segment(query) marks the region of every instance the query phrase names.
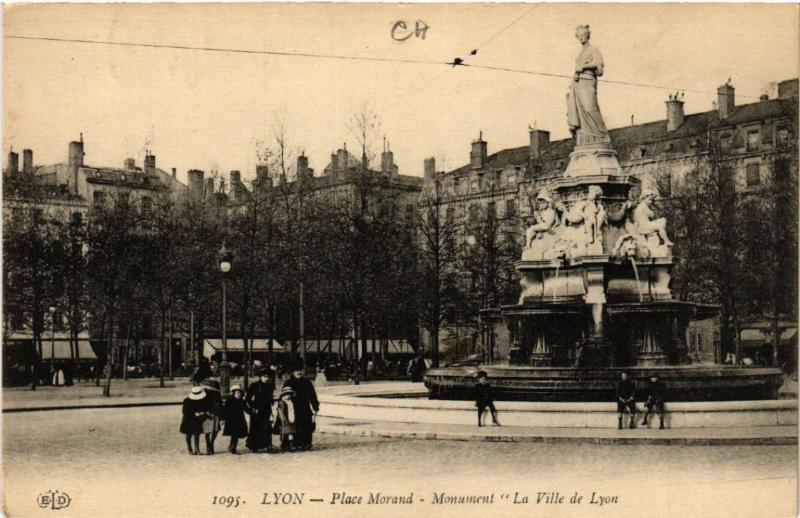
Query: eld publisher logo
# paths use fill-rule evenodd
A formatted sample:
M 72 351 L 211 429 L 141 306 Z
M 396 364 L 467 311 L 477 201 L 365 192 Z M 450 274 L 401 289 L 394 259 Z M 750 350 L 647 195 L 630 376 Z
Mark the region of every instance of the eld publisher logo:
M 64 492 L 54 490 L 50 490 L 50 491 L 40 494 L 37 499 L 38 506 L 43 509 L 60 510 L 70 506 L 71 498 Z

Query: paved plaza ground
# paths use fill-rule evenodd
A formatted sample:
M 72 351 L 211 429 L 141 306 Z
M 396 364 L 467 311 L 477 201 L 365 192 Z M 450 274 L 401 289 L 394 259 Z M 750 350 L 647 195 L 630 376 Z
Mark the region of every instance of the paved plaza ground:
M 37 496 L 52 489 L 68 493 L 72 503 L 59 516 L 112 516 L 120 512 L 130 516 L 276 516 L 314 516 L 324 512 L 333 516 L 573 516 L 589 514 L 596 516 L 794 516 L 797 479 L 796 446 L 690 446 L 497 443 L 450 441 L 422 441 L 316 434 L 316 450 L 304 453 L 189 456 L 178 430 L 181 408 L 174 406 L 4 413 L 5 515 L 22 517 L 46 515 L 37 505 Z M 434 504 L 436 498 L 494 494 L 492 504 Z M 413 504 L 367 504 L 370 495 L 408 496 L 413 492 Z M 275 493 L 297 493 L 302 505 L 274 505 Z M 240 504 L 233 510 L 213 504 L 214 497 L 238 496 Z M 538 495 L 554 491 L 565 497 L 564 503 L 536 503 Z M 361 504 L 330 504 L 336 493 L 364 498 Z M 613 497 L 605 505 L 591 504 L 592 493 Z M 581 504 L 568 504 L 575 492 L 584 496 Z M 217 450 L 226 450 L 227 438 L 218 439 Z

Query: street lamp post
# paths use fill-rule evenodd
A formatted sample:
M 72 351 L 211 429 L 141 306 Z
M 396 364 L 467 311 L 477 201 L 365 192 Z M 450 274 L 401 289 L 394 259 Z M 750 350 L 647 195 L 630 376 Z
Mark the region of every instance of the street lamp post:
M 50 305 L 49 310 L 51 318 L 51 361 L 55 366 L 54 336 L 55 332 L 55 316 L 56 308 Z
M 223 399 L 228 396 L 230 389 L 230 365 L 228 364 L 227 347 L 227 338 L 226 329 L 227 325 L 226 308 L 226 274 L 230 272 L 231 268 L 232 254 L 223 243 L 219 253 L 219 269 L 222 275 L 222 360 L 220 363 L 220 386 Z

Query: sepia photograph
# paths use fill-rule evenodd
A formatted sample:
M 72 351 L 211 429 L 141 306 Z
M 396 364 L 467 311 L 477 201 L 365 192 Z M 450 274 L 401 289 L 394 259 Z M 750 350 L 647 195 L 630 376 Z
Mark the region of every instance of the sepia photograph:
M 800 7 L 792 3 L 11 3 L 2 9 L 2 514 L 7 517 L 531 517 L 697 517 L 788 518 L 798 516 L 798 137 Z

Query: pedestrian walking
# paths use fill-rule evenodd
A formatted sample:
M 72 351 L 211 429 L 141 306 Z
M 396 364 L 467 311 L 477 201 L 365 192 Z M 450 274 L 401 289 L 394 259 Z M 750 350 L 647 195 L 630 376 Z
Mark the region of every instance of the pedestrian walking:
M 623 429 L 623 418 L 626 411 L 630 413 L 630 417 L 629 428 L 633 429 L 635 426 L 635 415 L 636 411 L 635 400 L 635 385 L 633 381 L 628 379 L 628 374 L 622 371 L 620 380 L 616 386 L 616 392 L 618 416 L 618 429 Z
M 275 385 L 269 369 L 262 369 L 259 373 L 259 380 L 249 386 L 245 399 L 246 403 L 250 410 L 250 427 L 246 443 L 246 447 L 255 453 L 261 450 L 272 451 L 272 440 L 270 424 L 272 401 Z
M 231 396 L 226 399 L 222 414 L 224 422 L 223 436 L 230 436 L 230 442 L 228 450 L 231 454 L 237 454 L 237 448 L 239 439 L 248 436 L 248 427 L 245 415 L 249 410 L 244 400 L 244 392 L 241 386 L 237 384 L 231 387 Z
M 494 396 L 491 386 L 488 381 L 488 374 L 484 371 L 478 371 L 477 376 L 478 380 L 474 389 L 475 395 L 476 405 L 478 413 L 478 427 L 484 426 L 484 416 L 487 409 L 491 413 L 493 424 L 497 426 L 501 426 L 497 418 L 497 412 L 494 403 Z
M 294 392 L 295 420 L 297 430 L 294 439 L 294 446 L 300 450 L 311 450 L 313 441 L 313 433 L 316 428 L 315 417 L 319 409 L 319 402 L 313 385 L 309 379 L 305 377 L 305 372 L 301 361 L 293 361 L 290 367 L 292 371 L 292 377 L 285 382 L 283 388 L 291 388 Z
M 206 395 L 206 409 L 208 417 L 203 423 L 203 432 L 205 436 L 206 450 L 206 455 L 212 455 L 215 453 L 214 448 L 214 443 L 220 430 L 220 420 L 223 408 L 220 385 L 216 379 L 209 377 L 203 381 L 202 387 L 204 388 Z
M 426 364 L 424 358 L 420 356 L 413 360 L 411 368 L 411 382 L 421 382 L 424 380 L 424 376 L 426 369 Z
M 294 447 L 293 443 L 294 437 L 297 432 L 296 417 L 294 401 L 294 390 L 290 387 L 284 387 L 278 402 L 275 417 L 275 425 L 273 432 L 279 434 L 281 450 L 285 452 L 294 452 Z
M 196 386 L 192 388 L 188 397 L 184 399 L 182 407 L 182 419 L 179 431 L 184 434 L 188 451 L 191 455 L 196 455 L 200 453 L 199 448 L 199 437 L 203 429 L 203 422 L 206 417 L 206 408 L 205 399 L 206 395 L 202 387 Z
M 659 418 L 659 429 L 664 429 L 664 415 L 665 411 L 664 407 L 665 403 L 666 388 L 664 384 L 657 375 L 653 375 L 649 379 L 644 392 L 646 398 L 645 405 L 646 410 L 644 418 L 642 422 L 642 426 L 647 426 L 649 416 L 654 409 L 658 414 Z
M 327 386 L 327 378 L 324 366 L 320 365 L 317 368 L 314 383 L 315 388 L 322 388 Z
M 55 386 L 64 386 L 65 382 L 65 378 L 63 369 L 59 366 L 54 366 L 53 369 L 52 385 Z

